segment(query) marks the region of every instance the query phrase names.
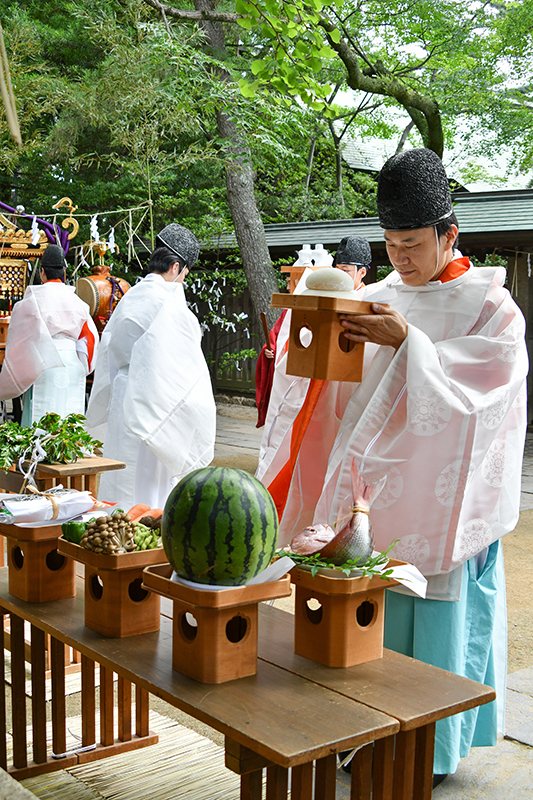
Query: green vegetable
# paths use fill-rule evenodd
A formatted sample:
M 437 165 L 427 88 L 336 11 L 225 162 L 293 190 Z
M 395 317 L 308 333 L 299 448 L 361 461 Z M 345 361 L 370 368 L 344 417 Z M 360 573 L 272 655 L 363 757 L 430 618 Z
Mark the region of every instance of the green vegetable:
M 0 470 L 6 471 L 24 455 L 29 461 L 38 439 L 46 455 L 45 460 L 49 463 L 71 463 L 82 457 L 93 454 L 95 449 L 102 447 L 102 443 L 90 436 L 84 428 L 85 416 L 78 414 L 71 414 L 64 418 L 55 413 L 46 413 L 39 421 L 35 422 L 29 427 L 21 427 L 15 422 L 5 422 L 0 425 Z
M 289 548 L 284 548 L 276 552 L 277 557 L 288 556 L 297 564 L 311 566 L 311 573 L 313 577 L 317 574 L 319 568 L 325 568 L 338 570 L 348 576 L 353 570 L 357 570 L 361 572 L 361 577 L 369 577 L 378 576 L 388 581 L 393 569 L 382 570 L 389 560 L 389 553 L 400 539 L 395 539 L 387 549 L 373 556 L 364 563 L 359 563 L 361 559 L 349 560 L 340 565 L 321 559 L 321 552 L 319 551 L 310 555 L 303 555 L 296 553 L 292 553 Z
M 159 532 L 157 530 L 153 530 L 138 521 L 133 523 L 135 530 L 134 535 L 134 539 L 136 546 L 136 550 L 143 550 L 154 549 L 160 546 Z
M 63 537 L 67 540 L 77 544 L 80 544 L 81 539 L 87 528 L 87 523 L 79 521 L 70 521 L 62 524 L 61 526 Z

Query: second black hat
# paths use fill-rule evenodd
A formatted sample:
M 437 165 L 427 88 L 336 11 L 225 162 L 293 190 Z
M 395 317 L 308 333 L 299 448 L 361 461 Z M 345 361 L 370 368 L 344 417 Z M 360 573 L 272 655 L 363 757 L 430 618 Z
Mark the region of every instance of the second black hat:
M 368 267 L 372 260 L 372 252 L 369 244 L 362 236 L 347 236 L 342 239 L 338 246 L 333 265 L 342 264 L 346 264 L 355 265 L 359 267 Z

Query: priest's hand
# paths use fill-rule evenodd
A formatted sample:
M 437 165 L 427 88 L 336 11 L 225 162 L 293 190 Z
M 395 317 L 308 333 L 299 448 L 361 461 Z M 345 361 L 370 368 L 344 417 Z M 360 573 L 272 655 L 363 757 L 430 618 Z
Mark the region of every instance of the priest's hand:
M 408 333 L 408 326 L 406 320 L 399 312 L 376 303 L 372 303 L 373 314 L 359 315 L 353 315 L 343 314 L 339 315 L 341 324 L 345 329 L 345 336 L 352 341 L 361 343 L 372 342 L 379 345 L 390 346 L 398 349 L 406 338 Z

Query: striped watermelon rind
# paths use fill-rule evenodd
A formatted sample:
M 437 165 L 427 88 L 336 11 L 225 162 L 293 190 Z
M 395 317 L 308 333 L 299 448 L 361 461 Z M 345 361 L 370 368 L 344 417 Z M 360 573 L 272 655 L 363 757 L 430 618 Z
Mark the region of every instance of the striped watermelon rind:
M 239 586 L 245 584 L 268 566 L 276 551 L 278 528 L 278 516 L 272 497 L 264 486 L 250 474 L 241 470 L 223 467 L 206 467 L 192 472 L 180 481 L 170 494 L 165 505 L 162 521 L 162 542 L 169 562 L 177 573 L 188 580 L 211 585 Z

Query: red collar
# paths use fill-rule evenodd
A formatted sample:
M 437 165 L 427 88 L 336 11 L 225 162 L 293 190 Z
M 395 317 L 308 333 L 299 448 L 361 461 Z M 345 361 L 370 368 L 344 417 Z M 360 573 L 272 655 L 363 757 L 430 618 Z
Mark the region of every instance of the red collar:
M 463 274 L 469 269 L 470 265 L 468 257 L 462 257 L 451 261 L 437 279 L 442 283 L 448 282 L 457 278 Z

